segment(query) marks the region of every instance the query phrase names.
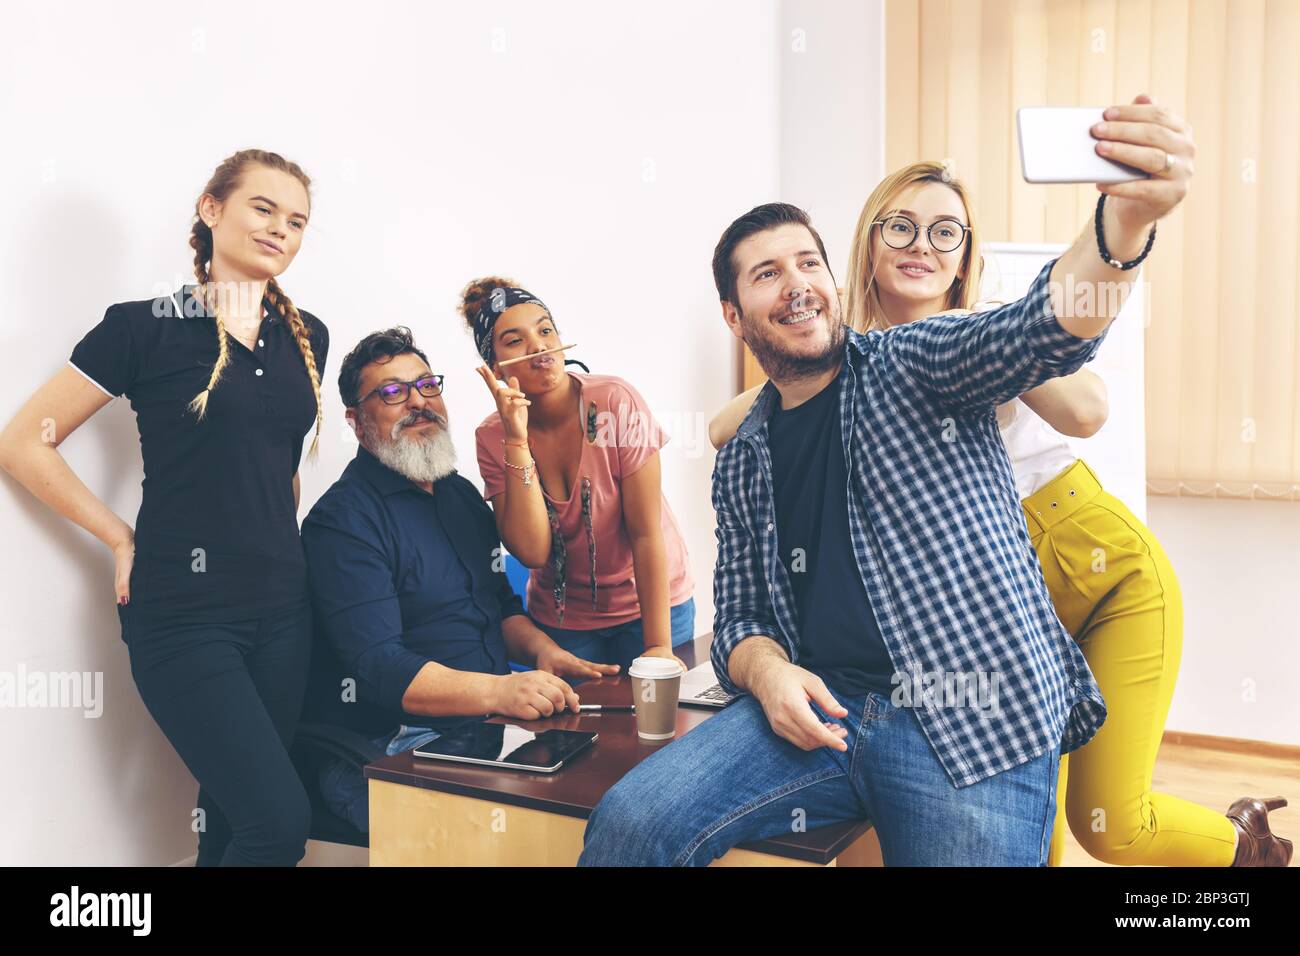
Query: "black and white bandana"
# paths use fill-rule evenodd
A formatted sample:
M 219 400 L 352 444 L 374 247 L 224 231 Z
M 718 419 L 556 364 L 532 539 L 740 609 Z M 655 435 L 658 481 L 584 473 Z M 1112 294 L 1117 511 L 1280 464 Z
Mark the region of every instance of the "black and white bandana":
M 541 300 L 522 288 L 509 286 L 500 286 L 492 289 L 491 293 L 474 317 L 473 324 L 473 332 L 477 349 L 484 362 L 491 366 L 493 362 L 493 333 L 495 325 L 501 314 L 514 305 L 525 303 L 534 303 L 542 307 L 549 315 L 550 311 Z

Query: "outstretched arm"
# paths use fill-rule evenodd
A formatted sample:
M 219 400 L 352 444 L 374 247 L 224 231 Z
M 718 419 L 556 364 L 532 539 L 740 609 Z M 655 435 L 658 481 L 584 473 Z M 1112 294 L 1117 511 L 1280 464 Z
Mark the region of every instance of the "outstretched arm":
M 1090 221 L 1068 251 L 1039 276 L 1025 298 L 998 309 L 969 316 L 934 317 L 894 329 L 885 338 L 885 348 L 897 366 L 948 406 L 973 410 L 1000 404 L 1049 380 L 1076 371 L 1095 353 L 1099 340 L 1122 307 L 1136 277 L 1135 271 L 1118 269 L 1101 258 L 1094 226 Z M 1122 261 L 1138 257 L 1156 220 L 1172 210 L 1186 196 L 1195 148 L 1183 119 L 1139 96 L 1133 105 L 1107 109 L 1107 119 L 1096 127 L 1098 153 L 1154 174 L 1138 182 L 1098 185 L 1098 189 L 1109 197 L 1104 208 L 1103 229 L 1110 256 Z

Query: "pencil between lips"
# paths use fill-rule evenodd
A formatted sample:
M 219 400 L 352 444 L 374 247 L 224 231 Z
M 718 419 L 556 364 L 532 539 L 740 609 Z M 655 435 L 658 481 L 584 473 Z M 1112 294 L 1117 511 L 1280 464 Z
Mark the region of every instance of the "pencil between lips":
M 560 352 L 576 347 L 576 343 L 565 345 L 535 353 L 514 358 L 496 363 L 503 367 L 515 363 L 533 359 L 539 357 L 550 354 Z

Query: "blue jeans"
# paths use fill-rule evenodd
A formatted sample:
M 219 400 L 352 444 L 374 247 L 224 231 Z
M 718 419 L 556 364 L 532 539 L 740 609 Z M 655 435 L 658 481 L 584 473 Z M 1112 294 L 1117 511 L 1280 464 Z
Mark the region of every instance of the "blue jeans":
M 332 813 L 347 821 L 363 833 L 368 833 L 368 784 L 360 770 L 342 759 L 331 758 L 320 762 L 318 780 L 323 800 Z M 440 733 L 425 727 L 412 727 L 403 725 L 394 733 L 390 732 L 373 739 L 376 746 L 383 747 L 387 756 L 409 751 L 440 737 Z
M 808 753 L 774 734 L 757 699 L 748 694 L 640 763 L 604 796 L 589 818 L 579 866 L 706 865 L 739 843 L 866 818 L 873 822 L 886 866 L 1044 866 L 1055 817 L 1055 793 L 1059 752 L 1055 748 L 1017 767 L 960 789 L 954 788 L 931 749 L 912 708 L 894 706 L 884 694 L 851 697 L 835 694 L 849 716 L 833 721 L 848 729 L 845 753 L 822 747 Z M 830 720 L 816 704 L 809 704 L 820 721 Z
M 578 657 L 594 663 L 612 663 L 620 666 L 624 674 L 634 658 L 641 656 L 645 648 L 642 619 L 638 619 L 623 624 L 591 630 L 578 630 L 553 627 L 541 624 L 536 625 L 561 647 Z M 672 646 L 676 647 L 694 639 L 695 603 L 693 597 L 670 609 L 670 627 Z

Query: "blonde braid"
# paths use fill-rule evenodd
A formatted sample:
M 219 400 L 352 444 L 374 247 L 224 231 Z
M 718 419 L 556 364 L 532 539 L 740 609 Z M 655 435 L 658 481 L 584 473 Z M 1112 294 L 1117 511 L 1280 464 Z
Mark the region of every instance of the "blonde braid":
M 323 421 L 323 405 L 318 371 L 308 332 L 297 308 L 279 286 L 276 280 L 273 276 L 268 282 L 266 288 L 266 296 L 269 302 L 288 323 L 302 355 L 312 387 L 317 407 L 316 426 L 312 444 L 308 454 L 309 459 L 314 459 L 317 455 L 319 438 Z
M 213 255 L 213 237 L 211 229 L 202 219 L 203 198 L 210 196 L 218 202 L 224 202 L 237 187 L 247 165 L 256 164 L 293 175 L 309 193 L 311 181 L 299 166 L 276 153 L 258 149 L 245 149 L 234 153 L 219 164 L 195 205 L 195 217 L 189 242 L 195 252 L 194 265 L 199 284 L 198 292 L 215 321 L 218 340 L 218 355 L 206 388 L 190 402 L 189 407 L 201 421 L 206 411 L 208 398 L 230 361 L 229 341 L 214 292 L 210 287 L 209 264 Z M 267 284 L 266 297 L 289 325 L 296 339 L 308 371 L 317 405 L 316 434 L 308 456 L 315 457 L 323 418 L 323 406 L 320 393 L 319 376 L 306 328 L 298 311 L 272 278 Z
M 188 405 L 189 410 L 195 413 L 200 422 L 205 416 L 208 399 L 230 359 L 229 343 L 215 298 L 210 296 L 208 264 L 212 249 L 211 231 L 204 222 L 196 217 L 189 244 L 195 249 L 194 267 L 199 283 L 197 294 L 211 312 L 215 320 L 218 343 L 218 354 L 206 388 L 195 396 Z

